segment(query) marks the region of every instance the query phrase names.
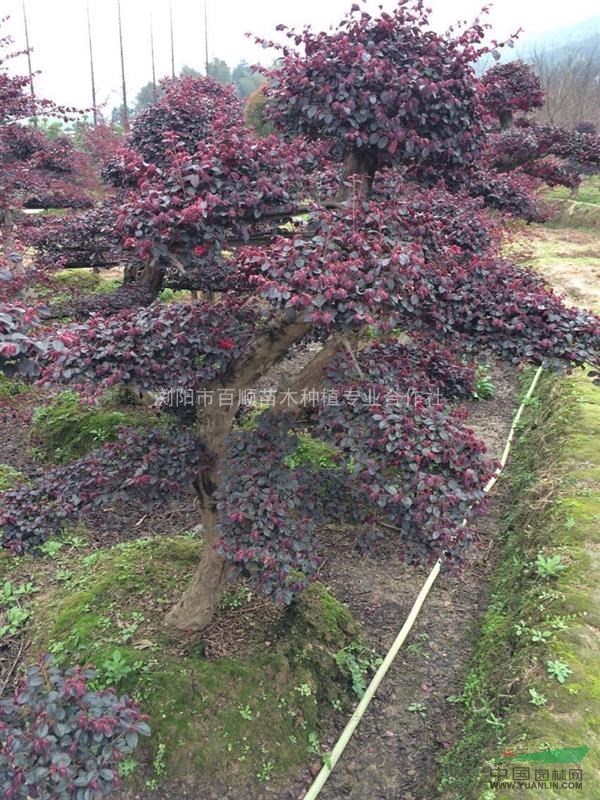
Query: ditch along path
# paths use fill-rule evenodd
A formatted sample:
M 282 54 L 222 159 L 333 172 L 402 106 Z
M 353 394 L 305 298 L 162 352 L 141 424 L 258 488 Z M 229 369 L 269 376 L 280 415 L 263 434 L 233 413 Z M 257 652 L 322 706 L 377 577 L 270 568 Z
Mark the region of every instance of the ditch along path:
M 320 800 L 430 800 L 437 795 L 437 760 L 460 737 L 460 718 L 449 698 L 462 692 L 464 676 L 477 635 L 477 624 L 487 604 L 490 579 L 496 562 L 494 541 L 504 509 L 511 502 L 501 481 L 493 490 L 488 513 L 478 522 L 477 535 L 481 549 L 473 555 L 460 581 L 442 572 L 430 593 L 413 628 L 342 756 L 319 795 Z M 408 572 L 386 553 L 357 560 L 351 549 L 336 547 L 324 577 L 364 626 L 370 647 L 385 654 L 393 642 L 427 576 L 427 571 Z M 529 226 L 523 241 L 523 263 L 543 273 L 551 286 L 565 297 L 566 303 L 588 309 L 600 307 L 600 238 L 597 232 L 540 226 Z M 492 456 L 498 458 L 509 432 L 517 396 L 516 380 L 511 370 L 494 368 L 497 395 L 494 401 L 472 406 L 469 423 L 486 443 Z M 288 796 L 302 798 L 310 782 L 295 792 Z

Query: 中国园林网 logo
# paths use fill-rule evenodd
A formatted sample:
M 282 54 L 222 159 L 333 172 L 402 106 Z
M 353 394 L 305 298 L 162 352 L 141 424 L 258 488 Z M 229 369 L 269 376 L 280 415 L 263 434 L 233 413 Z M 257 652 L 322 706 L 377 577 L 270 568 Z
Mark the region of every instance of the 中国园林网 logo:
M 510 749 L 504 751 L 497 764 L 490 768 L 490 788 L 512 789 L 552 789 L 556 790 L 583 789 L 583 769 L 579 765 L 589 750 L 588 746 L 561 748 L 548 748 L 543 750 L 523 753 L 517 753 Z M 510 765 L 510 762 L 533 762 L 534 766 L 523 764 Z M 549 763 L 555 766 L 541 766 Z

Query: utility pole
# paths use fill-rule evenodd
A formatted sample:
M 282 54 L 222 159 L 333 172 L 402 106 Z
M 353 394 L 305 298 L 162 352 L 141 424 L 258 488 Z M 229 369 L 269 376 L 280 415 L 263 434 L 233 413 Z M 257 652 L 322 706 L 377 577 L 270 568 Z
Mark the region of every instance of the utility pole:
M 88 38 L 89 46 L 90 68 L 92 98 L 93 116 L 93 121 L 95 128 L 98 122 L 97 113 L 96 91 L 95 78 L 93 51 L 89 2 L 87 5 L 87 16 Z
M 33 123 L 34 127 L 38 128 L 38 120 L 35 114 L 36 101 L 35 90 L 33 80 L 33 75 L 29 37 L 27 13 L 26 8 L 25 0 L 22 0 L 22 6 L 24 26 L 27 60 L 28 60 L 28 67 L 30 83 L 30 92 L 32 100 L 32 105 L 34 110 Z
M 205 66 L 206 76 L 209 77 L 209 60 L 208 37 L 208 19 L 207 10 L 208 0 L 204 0 L 204 14 L 205 36 Z
M 171 70 L 172 78 L 175 78 L 175 63 L 174 40 L 173 15 L 173 7 L 172 0 L 170 0 L 169 5 L 170 29 L 171 58 Z
M 151 51 L 152 73 L 153 97 L 154 102 L 156 102 L 158 97 L 157 90 L 156 76 L 155 57 L 154 39 L 153 30 L 153 23 L 152 12 L 150 12 L 150 39 Z
M 122 29 L 121 6 L 120 0 L 117 0 L 118 23 L 121 67 L 122 85 L 122 101 L 123 105 L 122 110 L 122 121 L 124 132 L 129 132 L 129 117 L 127 101 L 126 81 Z

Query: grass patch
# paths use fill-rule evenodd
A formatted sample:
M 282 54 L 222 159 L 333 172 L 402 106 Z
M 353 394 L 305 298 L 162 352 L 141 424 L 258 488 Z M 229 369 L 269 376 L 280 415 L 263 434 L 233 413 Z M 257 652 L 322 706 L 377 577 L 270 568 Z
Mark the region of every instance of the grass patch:
M 574 194 L 568 187 L 557 186 L 547 190 L 545 194 L 550 200 L 558 200 L 562 199 L 575 201 L 579 203 L 583 203 L 595 205 L 600 205 L 600 175 L 594 175 L 584 179 Z
M 150 716 L 152 738 L 140 755 L 145 767 L 136 779 L 139 786 L 153 786 L 162 779 L 191 778 L 198 773 L 208 780 L 263 783 L 294 772 L 314 754 L 321 735 L 321 718 L 329 709 L 349 707 L 353 685 L 361 684 L 356 674 L 357 664 L 366 672 L 372 663 L 360 642 L 360 629 L 349 613 L 321 584 L 313 585 L 292 607 L 269 623 L 257 617 L 247 622 L 265 626 L 259 643 L 243 648 L 238 655 L 210 660 L 204 657 L 201 638 L 171 632 L 162 626 L 162 619 L 191 575 L 199 557 L 201 543 L 190 534 L 139 540 L 86 554 L 63 550 L 54 562 L 61 583 L 50 592 L 41 592 L 32 633 L 35 652 L 51 651 L 60 663 L 93 663 L 98 671 L 97 686 L 111 685 L 136 697 Z M 348 649 L 357 656 L 349 666 L 339 653 Z
M 450 699 L 464 706 L 461 741 L 443 758 L 440 786 L 442 797 L 454 800 L 503 800 L 507 794 L 489 788 L 491 762 L 508 746 L 521 753 L 549 748 L 588 745 L 591 750 L 582 765 L 584 772 L 583 788 L 576 796 L 592 800 L 600 783 L 600 671 L 592 642 L 597 641 L 600 622 L 600 590 L 598 548 L 600 537 L 600 454 L 597 447 L 600 434 L 600 392 L 582 375 L 563 380 L 544 375 L 538 390 L 539 399 L 529 405 L 504 481 L 511 506 L 504 519 L 500 566 L 493 583 L 490 601 L 482 622 L 480 637 L 461 696 Z M 565 798 L 564 790 L 546 789 L 542 795 L 553 800 Z M 510 790 L 510 798 L 532 797 L 532 790 Z

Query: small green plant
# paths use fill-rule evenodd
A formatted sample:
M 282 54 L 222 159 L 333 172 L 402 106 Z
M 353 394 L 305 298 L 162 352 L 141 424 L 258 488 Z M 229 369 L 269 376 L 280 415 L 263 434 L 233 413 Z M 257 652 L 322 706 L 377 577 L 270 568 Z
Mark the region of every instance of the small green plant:
M 238 706 L 238 712 L 243 720 L 249 721 L 253 719 L 253 713 L 250 705 L 246 704 L 245 706 Z
M 118 770 L 119 777 L 126 778 L 132 774 L 133 774 L 137 767 L 139 763 L 134 759 L 130 757 L 124 759 L 119 763 Z
M 521 620 L 514 625 L 515 633 L 517 637 L 520 637 L 527 633 L 529 629 L 525 622 Z
M 485 721 L 487 724 L 496 729 L 500 729 L 504 727 L 505 723 L 491 711 L 486 718 Z
M 423 718 L 426 716 L 426 707 L 423 703 L 417 702 L 413 702 L 406 708 L 409 712 L 417 714 Z
M 528 689 L 530 696 L 530 703 L 537 707 L 541 707 L 547 705 L 547 698 L 544 694 L 537 691 L 533 686 Z
M 531 641 L 534 643 L 545 643 L 549 641 L 554 635 L 552 631 L 536 629 L 531 629 Z
M 545 557 L 542 553 L 538 553 L 536 560 L 534 564 L 537 575 L 545 579 L 556 577 L 566 569 L 566 567 L 562 562 L 561 556 L 557 554 L 551 556 Z
M 546 618 L 546 624 L 551 627 L 555 630 L 562 631 L 568 629 L 568 624 L 569 616 L 559 615 L 552 618 Z
M 142 665 L 141 662 L 129 663 L 120 650 L 114 650 L 109 658 L 102 663 L 101 671 L 99 670 L 100 676 L 106 685 L 117 686 L 127 677 L 131 674 L 138 671 Z
M 382 659 L 373 652 L 357 642 L 352 644 L 336 653 L 334 657 L 338 666 L 351 680 L 353 690 L 358 697 L 362 698 L 366 690 L 366 678 L 369 673 L 374 671 L 382 663 Z
M 24 623 L 30 618 L 31 614 L 30 612 L 17 606 L 12 606 L 7 610 L 5 615 L 6 619 L 6 624 L 0 626 L 0 641 L 6 636 L 11 636 L 17 633 Z
M 267 782 L 270 780 L 275 767 L 274 761 L 263 760 L 260 771 L 255 774 L 259 782 Z
M 496 390 L 488 367 L 480 364 L 477 368 L 476 373 L 475 390 L 474 388 L 473 398 L 477 400 L 484 400 L 491 399 L 495 396 Z
M 560 684 L 564 683 L 569 675 L 573 672 L 566 663 L 558 660 L 549 660 L 546 662 L 547 672 L 549 677 L 554 677 Z
M 228 591 L 226 591 L 220 601 L 220 606 L 223 611 L 232 611 L 240 608 L 247 604 L 252 600 L 253 594 L 247 587 L 242 584 L 233 585 Z
M 164 775 L 166 771 L 166 746 L 163 742 L 159 742 L 157 748 L 155 756 L 153 760 L 153 766 L 154 770 L 157 775 Z
M 18 599 L 33 594 L 39 590 L 30 582 L 14 586 L 10 581 L 6 581 L 3 585 L 0 594 L 0 606 L 13 605 Z
M 308 684 L 304 683 L 294 688 L 301 696 L 308 697 L 312 696 L 312 689 Z
M 308 745 L 307 748 L 308 752 L 318 757 L 324 765 L 331 766 L 331 753 L 324 752 L 321 748 L 320 739 L 317 733 L 312 731 L 307 734 Z
M 51 558 L 56 557 L 60 551 L 64 546 L 64 542 L 57 540 L 52 539 L 47 541 L 39 548 L 41 552 Z

